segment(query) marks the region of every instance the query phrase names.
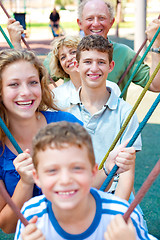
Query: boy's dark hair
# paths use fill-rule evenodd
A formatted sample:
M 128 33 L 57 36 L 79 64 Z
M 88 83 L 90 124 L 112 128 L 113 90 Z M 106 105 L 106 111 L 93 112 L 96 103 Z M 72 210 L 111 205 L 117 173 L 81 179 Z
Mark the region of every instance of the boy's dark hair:
M 92 168 L 95 164 L 95 158 L 92 143 L 91 138 L 87 131 L 84 128 L 84 127 L 77 123 L 74 123 L 63 121 L 59 122 L 53 123 L 47 125 L 46 127 L 42 128 L 34 138 L 33 141 L 33 156 L 32 156 L 35 169 L 37 169 L 38 163 L 37 153 L 40 151 L 45 151 L 47 147 L 54 149 L 58 149 L 65 148 L 68 146 L 75 146 L 81 148 L 84 146 L 87 148 L 88 156 L 90 162 L 92 166 Z
M 77 49 L 76 58 L 77 62 L 81 61 L 80 60 L 80 55 L 82 51 L 96 50 L 100 52 L 104 52 L 108 53 L 109 58 L 109 62 L 110 64 L 112 60 L 113 50 L 113 44 L 112 44 L 106 39 L 102 36 L 98 35 L 89 35 L 84 37 L 83 37 L 79 44 L 78 45 Z

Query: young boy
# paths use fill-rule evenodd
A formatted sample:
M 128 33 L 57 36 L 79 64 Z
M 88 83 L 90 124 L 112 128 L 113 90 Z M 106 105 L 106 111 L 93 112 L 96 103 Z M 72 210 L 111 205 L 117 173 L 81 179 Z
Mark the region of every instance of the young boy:
M 114 215 L 122 214 L 127 210 L 128 206 L 127 201 L 121 200 L 113 195 L 91 188 L 98 168 L 95 161 L 91 138 L 85 129 L 81 125 L 67 122 L 53 123 L 48 125 L 39 132 L 34 139 L 33 144 L 33 163 L 35 168 L 33 172 L 35 183 L 41 188 L 44 195 L 32 198 L 23 207 L 22 212 L 30 223 L 25 229 L 21 222 L 18 222 L 15 239 L 28 239 L 32 240 L 41 239 L 57 239 L 55 240 L 71 239 L 104 240 L 104 234 Z M 154 239 L 144 228 L 142 221 L 142 217 L 136 209 L 131 216 L 135 228 L 135 232 L 132 231 L 132 239 Z M 126 225 L 126 232 L 130 231 L 129 226 Z M 112 229 L 107 233 L 111 236 Z M 124 237 L 123 240 L 130 239 Z M 106 239 L 109 236 L 105 235 Z M 123 235 L 125 233 L 121 231 Z
M 71 106 L 70 112 L 83 122 L 84 126 L 91 136 L 96 159 L 96 163 L 100 164 L 105 155 L 129 114 L 131 110 L 131 106 L 123 100 L 117 97 L 114 93 L 111 88 L 106 88 L 106 80 L 109 72 L 113 71 L 114 65 L 114 61 L 112 60 L 113 46 L 108 40 L 101 36 L 97 35 L 91 35 L 83 38 L 78 45 L 76 57 L 78 64 L 78 68 L 81 78 L 81 84 L 82 86 L 77 93 L 70 99 L 72 107 Z M 121 197 L 128 200 L 133 187 L 134 177 L 134 168 L 122 174 L 118 181 L 124 183 L 118 185 L 115 194 Z M 118 145 L 126 140 L 131 138 L 138 126 L 138 121 L 135 113 L 119 140 L 117 144 Z M 141 150 L 141 139 L 139 136 L 134 144 L 135 150 Z M 115 191 L 115 186 L 110 189 L 110 191 Z

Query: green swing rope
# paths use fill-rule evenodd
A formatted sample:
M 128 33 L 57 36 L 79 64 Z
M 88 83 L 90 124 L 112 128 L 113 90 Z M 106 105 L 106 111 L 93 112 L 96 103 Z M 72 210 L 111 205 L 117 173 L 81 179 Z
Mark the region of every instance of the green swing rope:
M 119 139 L 123 133 L 126 127 L 134 113 L 142 100 L 149 87 L 158 71 L 159 71 L 160 67 L 160 62 L 159 62 L 156 68 L 150 78 L 145 87 L 140 95 L 131 111 L 128 116 L 121 128 L 119 132 L 114 140 L 107 153 L 103 159 L 99 166 L 99 169 L 102 169 L 103 165 L 107 158 L 109 154 L 114 148 Z
M 126 120 L 122 126 L 122 127 L 114 140 L 107 153 L 103 159 L 99 166 L 99 170 L 102 169 L 103 165 L 107 158 L 110 152 L 111 151 L 113 150 L 116 144 L 123 133 L 131 118 L 142 100 L 150 85 L 158 71 L 159 69 L 159 63 L 156 68 L 146 85 L 138 99 L 131 111 Z M 150 49 L 154 42 L 160 31 L 160 27 L 159 27 L 151 42 L 150 43 L 141 59 L 138 64 L 135 70 L 131 76 L 127 83 L 120 96 L 121 97 L 122 97 L 127 88 L 131 82 L 136 72 L 140 66 L 140 65 L 143 61 Z M 158 67 L 158 70 L 157 69 Z
M 134 57 L 129 64 L 127 68 L 124 72 L 121 77 L 117 83 L 118 86 L 122 83 L 125 77 L 128 73 L 135 62 L 139 54 L 145 45 L 148 39 L 146 38 L 138 50 Z M 160 19 L 160 15 L 159 14 L 158 19 Z
M 154 42 L 160 32 L 160 27 L 159 27 L 152 40 L 146 50 L 142 57 L 138 63 L 134 71 L 126 84 L 121 93 L 120 98 L 122 98 L 122 97 L 126 91 L 132 81 L 134 77 L 134 76 L 138 70 L 140 66 L 144 60 L 146 56 Z
M 5 39 L 10 47 L 10 48 L 14 49 L 14 47 L 9 39 L 5 33 L 2 27 L 0 25 L 0 30 Z
M 11 17 L 8 13 L 4 6 L 3 7 L 2 1 L 0 1 L 0 5 L 2 9 L 8 18 L 12 18 Z M 23 42 L 26 46 L 28 50 L 31 50 L 30 47 L 23 36 L 21 34 L 21 38 Z

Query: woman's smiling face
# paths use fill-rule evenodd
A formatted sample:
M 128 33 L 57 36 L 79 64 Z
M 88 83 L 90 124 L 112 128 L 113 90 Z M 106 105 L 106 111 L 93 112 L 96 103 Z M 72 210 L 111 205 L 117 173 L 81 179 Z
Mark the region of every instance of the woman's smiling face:
M 34 65 L 29 62 L 22 60 L 9 64 L 6 68 L 5 67 L 2 73 L 2 99 L 3 103 L 6 108 L 9 117 L 22 118 L 28 118 L 32 117 L 35 113 L 41 101 L 41 87 L 40 83 L 39 74 L 37 70 L 34 66 Z
M 59 60 L 62 67 L 65 72 L 69 75 L 78 69 L 75 67 L 76 59 L 76 48 L 66 47 L 67 46 L 62 46 L 61 48 L 60 46 L 59 53 Z

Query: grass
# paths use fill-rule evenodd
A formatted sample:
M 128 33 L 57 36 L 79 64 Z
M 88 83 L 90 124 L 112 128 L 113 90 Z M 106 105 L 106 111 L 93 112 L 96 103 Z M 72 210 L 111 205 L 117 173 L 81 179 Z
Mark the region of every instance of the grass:
M 61 22 L 61 25 L 64 30 L 67 29 L 71 29 L 77 31 L 79 30 L 79 28 L 76 21 L 72 22 Z M 49 24 L 47 23 L 28 23 L 27 22 L 26 27 L 35 28 L 48 27 Z M 132 21 L 128 21 L 126 22 L 120 22 L 119 24 L 119 28 L 134 28 L 134 22 Z M 115 28 L 117 24 L 116 22 L 115 22 L 112 28 Z M 1 24 L 2 28 L 7 26 L 5 25 L 7 24 L 2 24 L 2 26 Z
M 66 29 L 70 28 L 68 29 L 78 30 L 79 28 L 76 21 L 72 22 L 61 22 L 61 24 L 62 28 Z M 48 23 L 27 23 L 26 26 L 33 28 L 48 27 Z M 123 22 L 119 24 L 119 27 L 124 28 L 132 28 L 134 26 L 134 22 Z M 7 24 L 2 24 L 2 26 L 1 24 L 2 28 L 7 26 L 5 25 Z M 114 23 L 113 27 L 117 26 L 116 25 L 116 23 Z
M 61 22 L 61 25 L 63 29 L 71 29 L 76 31 L 80 29 L 79 28 L 78 25 L 76 21 L 72 21 L 74 22 Z M 126 21 L 124 22 L 120 22 L 119 24 L 119 28 L 133 28 L 134 26 L 134 21 Z M 48 27 L 49 24 L 47 23 L 27 23 L 26 26 L 27 27 L 35 28 L 42 27 Z M 117 24 L 116 21 L 113 25 L 113 28 L 115 28 Z M 7 24 L 2 24 L 2 26 L 1 24 L 2 28 L 7 26 L 5 25 Z
M 143 150 L 138 153 L 137 154 L 135 172 L 135 191 L 137 192 L 149 174 L 160 157 L 160 153 L 159 149 L 158 144 L 160 141 L 160 124 L 146 124 L 145 128 L 143 129 L 142 134 Z M 149 233 L 160 239 L 160 229 L 159 225 L 160 221 L 160 194 L 159 190 L 160 182 L 160 175 L 159 175 L 142 200 L 140 204 L 147 222 Z

